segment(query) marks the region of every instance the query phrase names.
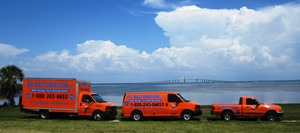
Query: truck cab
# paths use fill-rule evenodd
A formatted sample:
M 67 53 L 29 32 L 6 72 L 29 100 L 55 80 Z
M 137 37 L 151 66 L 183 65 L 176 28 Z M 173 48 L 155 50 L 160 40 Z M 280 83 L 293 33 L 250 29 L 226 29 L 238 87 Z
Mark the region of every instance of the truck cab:
M 108 117 L 113 118 L 115 117 L 117 113 L 115 104 L 105 101 L 96 93 L 83 93 L 79 96 L 78 115 L 81 116 L 92 116 L 94 120 L 100 120 L 104 118 L 102 117 Z

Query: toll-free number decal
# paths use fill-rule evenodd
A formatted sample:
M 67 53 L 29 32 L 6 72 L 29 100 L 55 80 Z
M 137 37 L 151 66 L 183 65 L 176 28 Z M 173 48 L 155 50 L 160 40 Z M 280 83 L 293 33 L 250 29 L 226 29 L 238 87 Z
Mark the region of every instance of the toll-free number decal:
M 45 94 L 37 93 L 33 93 L 31 94 L 32 98 L 36 98 L 45 99 L 43 98 L 50 99 L 68 99 L 69 98 L 68 94 Z
M 138 103 L 130 103 L 131 106 L 138 107 L 160 107 L 164 106 L 164 103 L 160 102 L 151 102 L 153 103 L 149 102 L 140 102 Z

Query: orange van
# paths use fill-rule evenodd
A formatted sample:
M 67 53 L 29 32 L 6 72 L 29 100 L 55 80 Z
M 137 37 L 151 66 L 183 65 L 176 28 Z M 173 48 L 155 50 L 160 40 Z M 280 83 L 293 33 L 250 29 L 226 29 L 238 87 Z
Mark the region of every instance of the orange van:
M 128 92 L 124 94 L 122 106 L 122 112 L 121 116 L 128 117 L 136 121 L 139 121 L 143 119 L 143 117 L 180 117 L 184 120 L 190 120 L 195 116 L 202 115 L 202 111 L 199 104 L 198 103 L 187 100 L 181 96 L 178 92 Z
M 87 81 L 82 81 L 74 79 L 40 78 L 25 78 L 23 81 L 23 86 L 22 95 L 20 99 L 22 104 L 21 105 L 21 111 L 30 113 L 34 113 L 39 114 L 40 118 L 45 119 L 50 117 L 50 115 L 55 114 L 73 115 L 80 116 L 93 117 L 94 120 L 101 120 L 105 117 L 114 118 L 117 113 L 116 109 L 116 105 L 112 103 L 104 101 L 98 94 L 91 92 L 91 83 Z

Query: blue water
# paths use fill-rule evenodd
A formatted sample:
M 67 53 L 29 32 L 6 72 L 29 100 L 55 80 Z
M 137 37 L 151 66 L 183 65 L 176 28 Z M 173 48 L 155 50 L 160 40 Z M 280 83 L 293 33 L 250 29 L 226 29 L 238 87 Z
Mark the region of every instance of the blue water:
M 253 96 L 257 98 L 264 103 L 300 103 L 300 80 L 296 80 L 292 81 L 262 81 L 240 82 L 225 82 L 203 83 L 137 83 L 105 84 L 92 84 L 92 91 L 97 93 L 103 98 L 107 101 L 113 102 L 119 106 L 121 106 L 124 93 L 132 91 L 136 91 L 140 92 L 145 91 L 175 91 L 180 93 L 187 99 L 198 102 L 202 105 L 209 105 L 213 103 L 238 103 L 239 97 L 242 96 Z

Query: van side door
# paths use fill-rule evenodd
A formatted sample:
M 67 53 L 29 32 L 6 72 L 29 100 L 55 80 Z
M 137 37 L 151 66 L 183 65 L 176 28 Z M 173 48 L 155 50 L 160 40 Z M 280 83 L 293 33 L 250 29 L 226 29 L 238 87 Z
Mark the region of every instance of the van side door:
M 181 110 L 180 102 L 181 104 L 182 102 L 182 100 L 175 94 L 168 94 L 168 98 L 167 98 L 168 100 L 166 104 L 166 115 L 169 116 L 180 116 Z

